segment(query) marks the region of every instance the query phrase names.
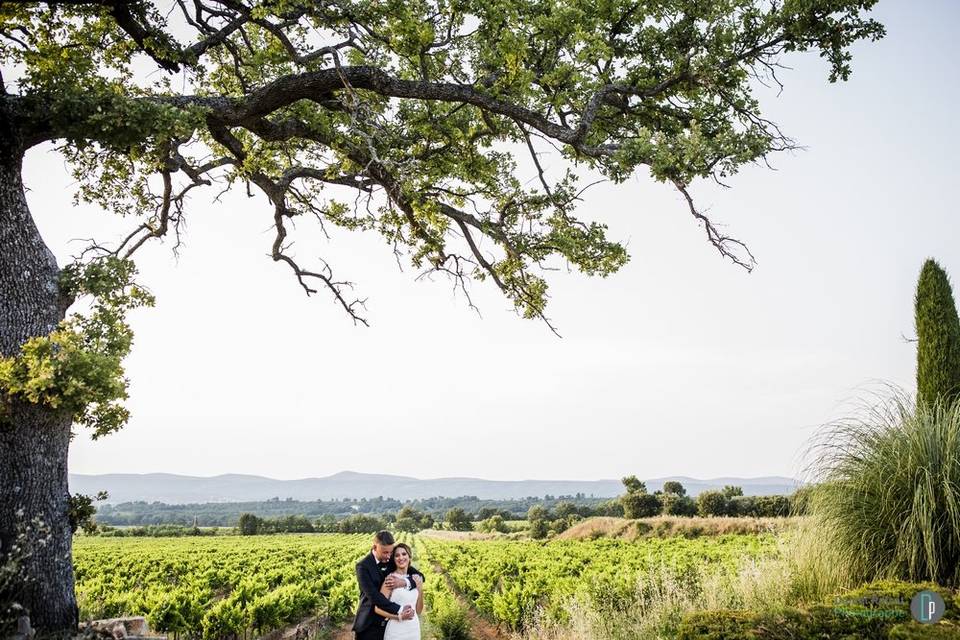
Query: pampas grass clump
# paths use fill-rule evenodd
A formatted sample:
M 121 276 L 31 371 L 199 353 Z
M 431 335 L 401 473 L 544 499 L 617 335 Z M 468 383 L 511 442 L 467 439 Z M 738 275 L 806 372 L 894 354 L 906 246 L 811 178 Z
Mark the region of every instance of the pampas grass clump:
M 894 392 L 891 399 L 863 412 L 859 417 L 829 427 L 815 449 L 819 459 L 817 464 L 822 482 L 812 496 L 811 513 L 823 524 L 824 543 L 836 553 L 852 576 L 861 581 L 889 578 L 913 581 L 932 581 L 945 586 L 960 585 L 960 403 L 914 403 L 903 392 Z

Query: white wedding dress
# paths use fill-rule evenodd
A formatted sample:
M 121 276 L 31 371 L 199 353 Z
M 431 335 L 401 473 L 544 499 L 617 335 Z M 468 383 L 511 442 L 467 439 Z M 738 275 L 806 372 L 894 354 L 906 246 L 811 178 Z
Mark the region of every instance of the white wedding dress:
M 400 621 L 388 619 L 383 638 L 385 640 L 421 640 L 420 621 L 415 609 L 418 598 L 418 590 L 403 587 L 392 590 L 390 600 L 402 608 L 406 605 L 410 605 L 415 610 L 413 619 Z

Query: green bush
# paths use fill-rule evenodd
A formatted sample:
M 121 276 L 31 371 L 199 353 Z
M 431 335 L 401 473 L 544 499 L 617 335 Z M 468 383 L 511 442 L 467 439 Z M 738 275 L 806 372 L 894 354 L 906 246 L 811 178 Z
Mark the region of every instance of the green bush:
M 560 517 L 556 518 L 551 522 L 549 524 L 549 532 L 552 534 L 560 534 L 581 521 L 582 519 L 578 514 L 561 518 Z
M 786 517 L 790 515 L 791 509 L 791 504 L 788 496 L 780 495 L 772 495 L 768 496 L 758 496 L 756 499 L 756 517 Z
M 960 608 L 957 601 L 948 589 L 929 582 L 923 582 L 919 583 L 894 580 L 879 580 L 861 586 L 855 589 L 846 591 L 834 601 L 836 602 L 852 603 L 861 602 L 888 603 L 884 606 L 890 607 L 890 603 L 897 601 L 901 602 L 900 609 L 905 620 L 910 617 L 909 604 L 913 597 L 922 590 L 929 590 L 937 592 L 944 600 L 946 607 L 945 618 L 949 620 L 960 619 Z
M 475 527 L 477 531 L 485 533 L 505 533 L 510 530 L 504 521 L 501 515 L 496 514 L 488 518 L 477 522 Z
M 922 624 L 915 622 L 909 622 L 896 625 L 890 629 L 888 636 L 889 640 L 957 640 L 960 636 L 960 628 L 955 625 L 942 623 L 934 624 Z
M 788 608 L 776 611 L 759 612 L 732 611 L 728 610 L 697 612 L 684 616 L 678 628 L 678 640 L 868 640 L 887 640 L 887 632 L 893 621 L 877 618 L 844 616 L 827 607 L 819 607 L 808 611 Z
M 661 512 L 662 506 L 659 495 L 648 493 L 645 483 L 639 480 L 634 476 L 626 476 L 622 481 L 627 492 L 618 499 L 622 506 L 624 517 L 632 519 L 656 516 Z
M 529 520 L 529 527 L 528 532 L 532 539 L 542 539 L 547 537 L 549 533 L 549 522 L 543 519 Z
M 624 517 L 631 519 L 651 517 L 659 514 L 662 507 L 661 502 L 659 497 L 653 494 L 637 492 L 629 492 L 620 498 L 624 511 Z
M 666 515 L 679 516 L 695 516 L 697 513 L 697 506 L 694 500 L 688 496 L 671 493 L 665 493 L 662 497 L 662 513 Z
M 262 526 L 262 519 L 250 513 L 243 513 L 239 516 L 238 525 L 237 524 L 240 535 L 255 535 L 259 533 Z
M 944 638 L 960 639 L 960 629 L 956 625 L 958 607 L 950 591 L 928 583 L 912 583 L 896 581 L 877 581 L 843 593 L 829 602 L 804 609 L 788 608 L 760 612 L 732 610 L 701 611 L 684 615 L 678 629 L 678 640 L 938 640 Z M 909 610 L 911 600 L 916 593 L 925 589 L 937 590 L 948 606 L 944 621 L 936 625 L 922 625 L 912 622 Z
M 342 533 L 374 533 L 386 528 L 388 523 L 380 517 L 364 514 L 354 514 L 339 521 L 337 525 L 337 532 Z
M 469 531 L 473 529 L 473 524 L 469 516 L 462 507 L 455 507 L 448 510 L 444 516 L 444 520 L 448 528 L 454 531 Z
M 790 501 L 788 497 L 780 495 L 771 495 L 769 496 L 736 496 L 729 498 L 727 505 L 728 515 L 744 517 L 784 517 L 790 515 Z
M 742 487 L 738 486 L 730 485 L 725 485 L 722 490 L 722 493 L 728 498 L 732 498 L 745 495 L 743 493 Z
M 712 516 L 724 516 L 729 514 L 729 499 L 723 492 L 714 490 L 701 492 L 697 497 L 697 508 L 700 515 L 705 517 Z
M 686 490 L 680 482 L 676 481 L 666 481 L 663 486 L 662 490 L 664 494 L 671 494 L 679 496 L 686 496 Z
M 458 604 L 451 599 L 438 599 L 430 610 L 428 616 L 429 623 L 437 640 L 470 640 L 470 624 L 464 607 Z
M 748 637 L 744 634 L 750 627 L 755 625 L 757 615 L 751 612 L 743 611 L 720 610 L 718 611 L 707 611 L 690 613 L 684 616 L 679 627 L 677 636 L 679 640 L 734 640 Z
M 906 396 L 899 392 L 889 403 L 870 410 L 865 416 L 838 424 L 829 430 L 819 449 L 823 481 L 814 492 L 810 507 L 811 513 L 823 523 L 823 542 L 835 549 L 853 577 L 860 581 L 888 578 L 956 585 L 960 582 L 960 403 L 947 407 L 939 403 L 913 407 Z

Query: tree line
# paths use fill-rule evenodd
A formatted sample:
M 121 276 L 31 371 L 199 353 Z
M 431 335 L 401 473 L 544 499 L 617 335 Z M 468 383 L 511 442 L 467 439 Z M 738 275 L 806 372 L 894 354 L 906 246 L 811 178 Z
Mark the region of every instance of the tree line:
M 96 515 L 96 522 L 87 522 L 83 528 L 87 534 L 114 536 L 174 536 L 211 534 L 209 527 L 223 527 L 244 535 L 258 535 L 280 533 L 370 533 L 385 529 L 407 532 L 435 529 L 505 533 L 524 530 L 537 539 L 558 533 L 586 518 L 599 516 L 641 518 L 663 515 L 686 517 L 780 517 L 805 513 L 808 490 L 802 489 L 792 495 L 744 496 L 741 487 L 732 486 L 702 492 L 694 499 L 678 481 L 664 483 L 663 490 L 648 492 L 644 483 L 629 475 L 623 481 L 626 492 L 617 499 L 588 498 L 582 495 L 504 500 L 480 500 L 474 496 L 410 501 L 394 511 L 386 510 L 387 505 L 400 504 L 398 500 L 386 499 L 301 502 L 292 500 L 201 505 L 169 505 L 158 503 L 126 503 L 113 507 L 105 504 Z M 192 510 L 197 507 L 225 510 L 211 517 Z M 336 505 L 358 506 L 369 511 L 344 513 Z M 138 507 L 145 509 L 142 514 L 124 515 L 122 509 L 134 509 Z M 333 510 L 316 517 L 309 509 L 318 507 Z M 253 506 L 252 510 L 236 513 L 237 508 Z M 253 509 L 266 506 L 262 512 Z
M 622 479 L 627 493 L 620 497 L 624 518 L 641 518 L 659 515 L 712 517 L 717 516 L 744 517 L 782 517 L 801 514 L 805 511 L 808 490 L 801 489 L 791 495 L 744 496 L 741 486 L 726 486 L 722 489 L 702 491 L 694 498 L 688 495 L 681 482 L 671 481 L 664 483 L 663 489 L 652 493 L 648 492 L 645 483 L 631 475 Z
M 612 516 L 617 509 L 615 498 L 597 498 L 580 493 L 573 495 L 560 495 L 532 496 L 514 499 L 481 499 L 476 496 L 440 497 L 403 501 L 384 497 L 332 500 L 303 501 L 275 498 L 264 501 L 184 504 L 170 504 L 142 501 L 100 505 L 95 513 L 98 523 L 115 526 L 188 525 L 227 527 L 236 526 L 241 514 L 248 513 L 264 518 L 282 518 L 290 516 L 303 516 L 315 520 L 323 516 L 335 516 L 338 520 L 354 515 L 388 516 L 397 513 L 407 506 L 430 514 L 436 519 L 443 519 L 449 509 L 460 508 L 470 514 L 484 514 L 490 510 L 509 513 L 508 519 L 522 519 L 533 505 L 543 505 L 551 509 L 562 502 L 571 502 Z

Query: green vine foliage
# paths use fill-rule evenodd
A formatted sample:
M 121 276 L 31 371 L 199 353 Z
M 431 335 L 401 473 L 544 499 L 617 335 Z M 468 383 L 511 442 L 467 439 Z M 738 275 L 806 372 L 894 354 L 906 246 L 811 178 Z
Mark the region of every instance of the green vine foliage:
M 18 355 L 0 358 L 0 425 L 8 417 L 13 403 L 24 402 L 43 405 L 70 414 L 76 424 L 91 428 L 94 440 L 119 429 L 128 421 L 129 413 L 122 403 L 127 397 L 128 382 L 124 375 L 122 360 L 130 352 L 133 334 L 126 320 L 128 310 L 143 306 L 152 306 L 155 300 L 149 293 L 134 283 L 136 268 L 132 261 L 109 257 L 85 264 L 75 264 L 64 269 L 61 278 L 62 289 L 75 297 L 88 297 L 92 300 L 89 312 L 72 314 L 48 335 L 31 338 L 23 344 Z

